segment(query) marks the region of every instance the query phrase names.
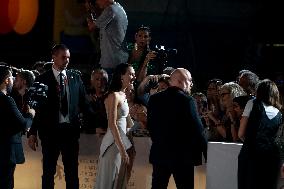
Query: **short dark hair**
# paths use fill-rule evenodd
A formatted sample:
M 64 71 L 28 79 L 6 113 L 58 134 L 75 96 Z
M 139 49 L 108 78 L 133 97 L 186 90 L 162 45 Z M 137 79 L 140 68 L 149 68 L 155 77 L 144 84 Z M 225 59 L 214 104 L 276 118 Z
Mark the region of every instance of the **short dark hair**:
M 48 70 L 52 69 L 53 62 L 46 62 L 43 67 L 44 71 L 48 71 Z
M 149 26 L 147 26 L 141 25 L 136 31 L 137 34 L 139 31 L 146 31 L 150 34 L 151 34 L 151 30 Z
M 43 67 L 45 63 L 45 61 L 38 61 L 36 62 L 32 65 L 32 69 L 35 70 L 37 70 L 39 68 L 43 68 Z
M 28 88 L 31 87 L 35 80 L 35 76 L 33 72 L 29 70 L 25 70 L 21 69 L 18 73 L 19 76 L 20 74 L 20 77 L 26 81 L 26 84 Z
M 51 53 L 52 55 L 56 55 L 60 50 L 66 51 L 64 50 L 69 50 L 67 46 L 63 44 L 57 44 L 53 46 Z
M 5 65 L 0 65 L 0 84 L 2 84 L 12 71 L 10 67 Z
M 233 102 L 235 102 L 239 105 L 241 109 L 244 109 L 247 103 L 250 99 L 253 99 L 249 96 L 247 95 L 245 96 L 238 96 L 234 98 L 233 97 Z
M 224 83 L 223 82 L 221 79 L 217 78 L 212 78 L 214 79 L 209 80 L 207 84 L 207 86 L 208 86 L 212 83 L 218 86 L 220 86 Z

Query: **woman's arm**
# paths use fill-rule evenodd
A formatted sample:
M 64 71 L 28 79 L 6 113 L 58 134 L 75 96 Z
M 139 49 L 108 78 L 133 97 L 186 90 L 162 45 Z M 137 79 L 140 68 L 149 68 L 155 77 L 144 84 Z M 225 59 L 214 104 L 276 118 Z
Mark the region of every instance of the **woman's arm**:
M 244 140 L 245 132 L 247 127 L 248 119 L 248 117 L 244 116 L 243 115 L 240 121 L 240 127 L 238 132 L 238 136 L 243 142 Z
M 248 101 L 243 112 L 242 117 L 240 121 L 240 127 L 238 132 L 238 136 L 243 142 L 244 140 L 245 132 L 247 127 L 248 119 L 252 110 L 253 106 L 253 102 L 254 100 L 252 99 Z
M 148 63 L 156 57 L 156 53 L 154 51 L 150 51 L 146 56 L 141 66 L 137 72 L 136 77 L 137 77 L 137 81 L 140 82 L 142 82 L 145 77 L 146 79 L 147 73 L 147 67 Z
M 126 150 L 124 146 L 118 129 L 117 122 L 117 108 L 119 104 L 119 99 L 120 101 L 118 94 L 114 92 L 115 93 L 108 94 L 110 95 L 106 98 L 105 103 L 108 119 L 108 126 L 110 129 L 114 138 L 116 145 L 117 145 L 123 161 L 127 163 L 129 162 L 129 158 L 127 154 Z
M 134 123 L 129 113 L 126 119 L 127 121 L 127 128 L 132 128 L 134 124 Z
M 7 97 L 6 100 L 4 107 L 6 109 L 7 115 L 11 116 L 10 117 L 12 122 L 12 126 L 7 127 L 7 129 L 4 128 L 4 134 L 5 132 L 9 135 L 13 135 L 21 131 L 24 131 L 31 127 L 33 119 L 34 115 L 35 117 L 35 113 L 34 109 L 32 109 L 28 108 L 28 114 L 26 115 L 27 117 L 25 118 L 19 110 L 13 98 L 11 97 Z M 2 106 L 1 108 L 3 108 Z

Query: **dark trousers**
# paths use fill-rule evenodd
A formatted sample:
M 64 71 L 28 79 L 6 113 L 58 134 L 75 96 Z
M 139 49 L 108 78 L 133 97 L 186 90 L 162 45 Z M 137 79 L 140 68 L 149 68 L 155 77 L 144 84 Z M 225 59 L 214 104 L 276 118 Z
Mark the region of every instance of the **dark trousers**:
M 280 161 L 279 157 L 275 156 L 273 156 L 273 154 L 266 156 L 268 155 L 261 154 L 257 155 L 252 158 L 246 155 L 241 153 L 238 158 L 238 189 L 276 189 L 277 187 L 278 178 L 280 170 Z
M 79 189 L 78 166 L 78 161 L 79 145 L 77 133 L 70 132 L 67 128 L 65 129 L 60 129 L 54 137 L 46 139 L 41 140 L 43 159 L 43 166 L 42 185 L 42 189 L 54 189 L 54 177 L 58 169 L 57 166 L 57 162 L 60 152 L 62 156 L 62 160 L 64 167 L 65 178 L 66 184 L 66 189 Z
M 168 184 L 171 174 L 173 174 L 173 175 L 177 189 L 194 189 L 194 166 L 192 165 L 186 165 L 182 164 L 178 165 L 159 165 L 153 164 L 152 183 L 152 189 L 167 189 Z
M 0 189 L 13 189 L 14 187 L 14 173 L 16 166 L 16 164 L 11 163 L 3 164 L 3 166 L 1 162 L 0 169 Z

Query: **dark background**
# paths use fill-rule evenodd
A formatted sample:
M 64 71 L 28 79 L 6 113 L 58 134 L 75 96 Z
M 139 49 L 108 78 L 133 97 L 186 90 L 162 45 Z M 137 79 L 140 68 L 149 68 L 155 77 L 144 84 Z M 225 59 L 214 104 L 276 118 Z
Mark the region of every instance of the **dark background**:
M 24 35 L 20 35 L 14 32 L 11 32 L 7 34 L 3 35 L 0 34 L 0 61 L 3 61 L 13 65 L 32 65 L 35 61 L 50 58 L 50 49 L 53 44 L 53 21 L 54 9 L 53 11 L 54 4 L 53 0 L 47 1 L 39 1 L 39 13 L 38 18 L 35 25 L 32 30 L 28 33 Z
M 234 80 L 237 74 L 240 69 L 249 69 L 256 72 L 261 78 L 268 77 L 272 77 L 278 72 L 282 72 L 280 66 L 284 60 L 283 56 L 284 47 L 272 44 L 284 44 L 283 37 L 284 32 L 281 26 L 284 12 L 281 9 L 282 5 L 281 1 L 275 0 L 262 0 L 258 1 L 254 0 L 138 0 L 118 0 L 127 12 L 129 23 L 127 37 L 127 41 L 133 42 L 136 28 L 143 24 L 151 27 L 152 31 L 152 46 L 159 45 L 163 45 L 167 48 L 174 48 L 178 50 L 177 56 L 169 62 L 169 65 L 175 67 L 184 67 L 190 70 L 196 84 L 203 87 L 207 80 L 216 77 L 220 78 L 226 81 Z M 18 35 L 15 33 L 10 33 L 6 35 L 0 35 L 0 60 L 15 65 L 23 65 L 28 66 L 39 60 L 50 61 L 50 49 L 53 44 L 53 30 L 54 0 L 40 1 L 39 16 L 35 26 L 31 32 L 26 35 Z M 80 59 L 80 55 L 84 54 L 83 58 L 87 58 L 84 52 L 73 52 L 71 61 L 73 65 L 79 64 L 76 60 Z

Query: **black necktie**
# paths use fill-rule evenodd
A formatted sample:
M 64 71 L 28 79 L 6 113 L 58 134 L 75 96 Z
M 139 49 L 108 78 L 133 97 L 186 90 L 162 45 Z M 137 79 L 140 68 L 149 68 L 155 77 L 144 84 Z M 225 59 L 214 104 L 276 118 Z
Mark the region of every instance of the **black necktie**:
M 59 75 L 60 81 L 59 80 L 60 84 L 60 111 L 64 117 L 68 114 L 68 105 L 67 96 L 65 82 L 64 76 L 61 71 Z

